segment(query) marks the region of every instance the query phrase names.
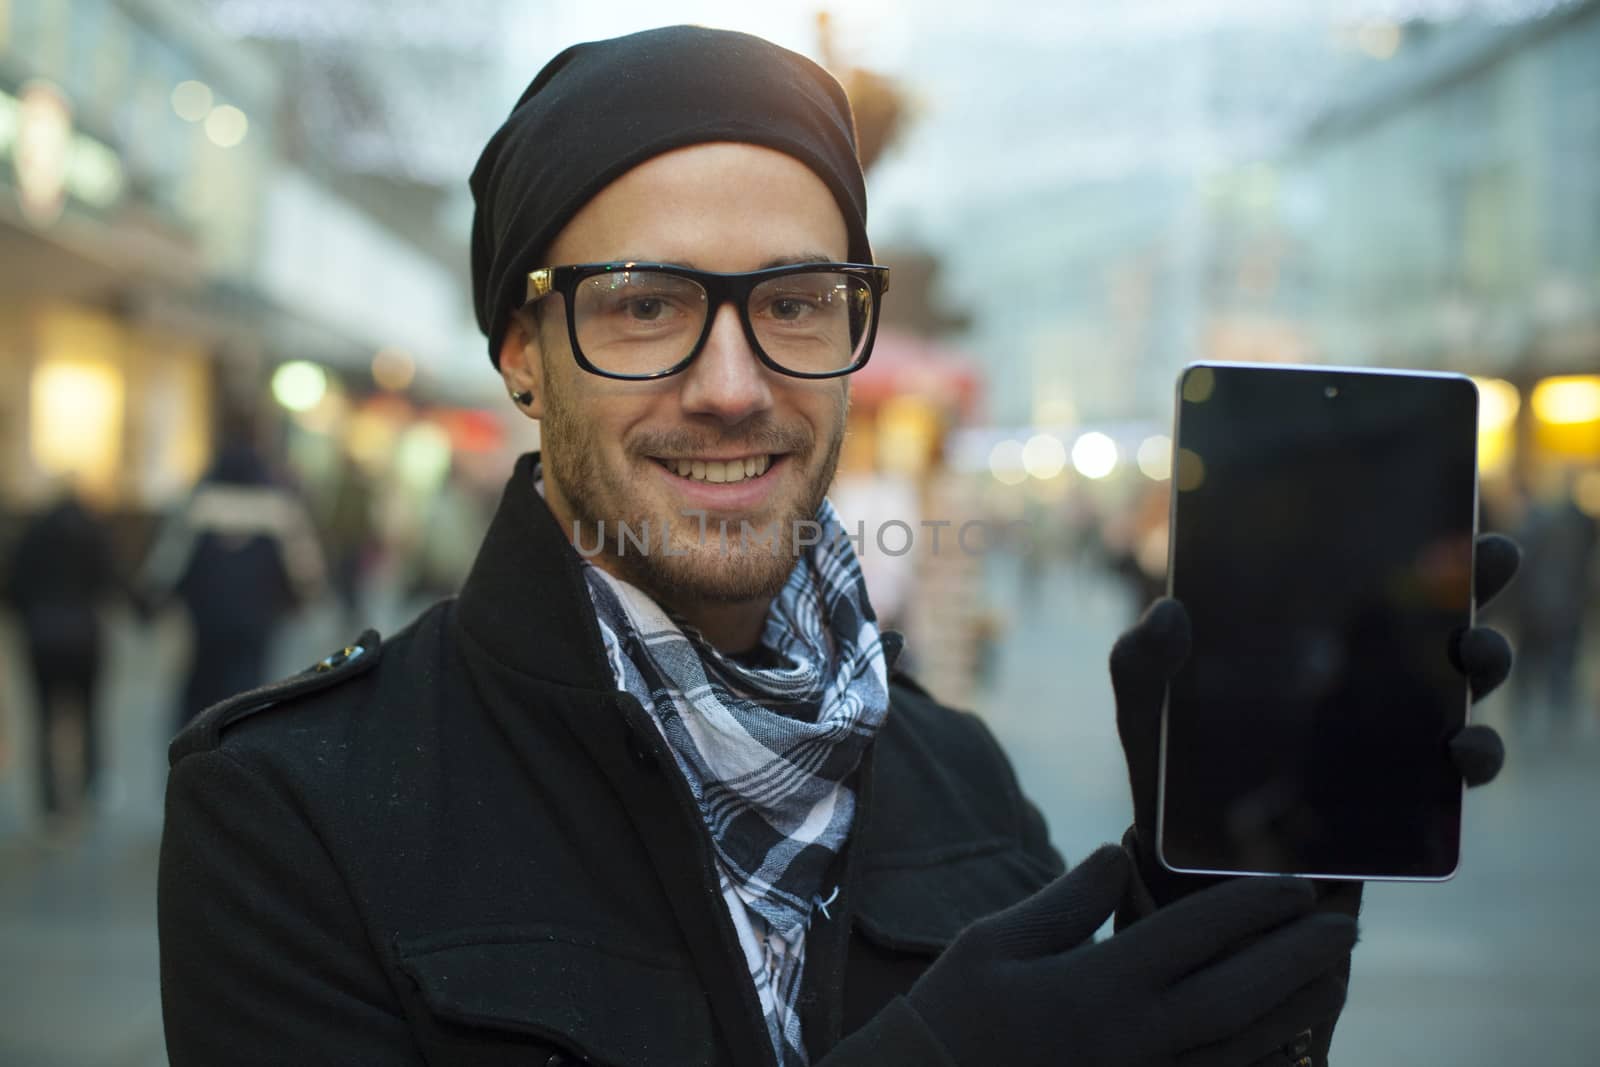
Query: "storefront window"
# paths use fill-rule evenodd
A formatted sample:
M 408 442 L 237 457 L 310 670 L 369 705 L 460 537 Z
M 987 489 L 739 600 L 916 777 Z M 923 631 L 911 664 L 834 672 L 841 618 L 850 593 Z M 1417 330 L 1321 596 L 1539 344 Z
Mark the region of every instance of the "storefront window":
M 42 360 L 35 368 L 30 390 L 30 442 L 34 462 L 41 472 L 51 477 L 70 476 L 88 493 L 105 499 L 113 493 L 120 456 L 124 382 L 119 368 L 106 359 L 65 354 Z

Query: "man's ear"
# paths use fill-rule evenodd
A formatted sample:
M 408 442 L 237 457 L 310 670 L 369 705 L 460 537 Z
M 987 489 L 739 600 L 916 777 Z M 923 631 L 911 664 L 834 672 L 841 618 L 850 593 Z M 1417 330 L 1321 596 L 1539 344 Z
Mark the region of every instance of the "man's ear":
M 530 316 L 518 314 L 511 319 L 501 345 L 499 356 L 499 369 L 509 394 L 515 399 L 519 394 L 532 395 L 530 401 L 516 405 L 533 420 L 542 418 L 545 386 L 538 331 Z

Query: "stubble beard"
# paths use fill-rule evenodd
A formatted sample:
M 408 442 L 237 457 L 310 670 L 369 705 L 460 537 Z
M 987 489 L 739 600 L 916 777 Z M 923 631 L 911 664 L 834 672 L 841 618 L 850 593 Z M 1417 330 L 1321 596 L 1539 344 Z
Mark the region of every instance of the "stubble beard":
M 692 438 L 700 445 L 750 444 L 749 452 L 786 451 L 786 464 L 812 467 L 802 491 L 771 518 L 744 531 L 736 519 L 723 530 L 717 518 L 707 516 L 704 527 L 694 514 L 656 513 L 640 507 L 630 489 L 630 471 L 607 468 L 594 426 L 548 393 L 542 426 L 545 443 L 542 462 L 560 488 L 569 512 L 567 533 L 592 562 L 642 590 L 664 606 L 682 608 L 695 603 L 735 604 L 775 598 L 781 592 L 801 554 L 818 534 L 806 524 L 814 520 L 836 470 L 846 427 L 842 411 L 830 439 L 822 443 L 821 463 L 811 464 L 819 445 L 809 438 L 802 448 L 796 431 L 784 432 L 760 425 L 721 442 L 707 442 L 701 434 L 667 434 L 662 437 Z M 623 522 L 637 539 L 649 530 L 646 549 L 622 536 Z M 682 443 L 661 451 L 680 454 L 697 450 Z M 670 531 L 669 549 L 663 551 L 663 529 Z

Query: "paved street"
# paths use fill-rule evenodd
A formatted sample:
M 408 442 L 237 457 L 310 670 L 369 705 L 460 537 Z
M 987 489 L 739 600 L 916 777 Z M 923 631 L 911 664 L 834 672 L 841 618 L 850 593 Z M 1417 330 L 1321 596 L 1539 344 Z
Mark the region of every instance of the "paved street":
M 1600 810 L 1600 739 L 1590 733 L 1568 743 L 1513 743 L 1510 767 L 1500 782 L 1470 798 L 1463 873 L 1448 885 L 1370 887 L 1352 993 L 1333 1050 L 1339 1067 L 1425 1064 L 1495 1067 L 1525 1062 L 1543 1067 L 1590 1067 L 1600 1044 L 1600 923 L 1591 901 L 1600 873 L 1595 816 Z M 0 1043 L 0 1064 L 33 1067 L 152 1067 L 164 1062 L 156 982 L 153 881 L 158 837 L 168 688 L 182 649 L 182 630 L 172 625 L 141 630 L 126 624 L 117 631 L 111 667 L 116 698 L 108 724 L 109 776 L 102 820 L 72 840 L 46 845 L 34 831 L 32 780 L 22 758 L 32 744 L 16 670 L 0 675 L 0 735 L 10 756 L 0 768 Z M 1121 587 L 1098 575 L 1058 569 L 1018 601 L 1016 575 L 998 560 L 993 588 L 996 604 L 1012 618 L 994 686 L 981 707 L 1011 754 L 1025 787 L 1047 813 L 1058 846 L 1072 860 L 1121 833 L 1129 818 L 1123 765 L 1115 735 L 1105 655 L 1128 610 Z M 308 619 L 274 657 L 282 669 L 301 666 L 345 639 L 337 624 L 320 615 Z M 14 666 L 12 634 L 0 630 L 0 653 Z
M 109 759 L 96 821 L 52 840 L 37 833 L 31 759 L 33 736 L 26 694 L 18 676 L 14 633 L 0 628 L 0 655 L 8 668 L 0 677 L 0 705 L 8 711 L 0 727 L 8 757 L 0 774 L 0 960 L 0 1063 L 10 1067 L 154 1067 L 166 1063 L 159 1008 L 155 919 L 155 883 L 172 689 L 182 656 L 184 633 L 176 618 L 142 629 L 123 616 L 114 627 L 108 666 L 105 743 Z M 345 637 L 331 619 L 320 613 L 309 616 L 272 656 L 278 674 L 300 668 L 335 647 Z

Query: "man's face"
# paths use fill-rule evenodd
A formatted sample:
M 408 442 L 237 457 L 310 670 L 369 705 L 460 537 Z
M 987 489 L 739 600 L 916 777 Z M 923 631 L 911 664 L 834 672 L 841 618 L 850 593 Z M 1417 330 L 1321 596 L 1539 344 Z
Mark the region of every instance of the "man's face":
M 502 349 L 501 367 L 515 389 L 531 384 L 536 398 L 528 411 L 540 419 L 546 499 L 569 537 L 577 528 L 579 548 L 592 553 L 604 522 L 606 550 L 593 561 L 672 606 L 697 602 L 730 603 L 770 599 L 781 589 L 794 563 L 797 524 L 812 520 L 836 469 L 849 398 L 844 378 L 805 381 L 771 371 L 752 352 L 733 303 L 717 309 L 707 344 L 686 371 L 657 381 L 613 381 L 582 370 L 571 353 L 562 298 L 557 294 L 540 303 L 540 326 L 530 335 L 514 327 Z M 550 266 L 621 261 L 660 262 L 716 272 L 742 272 L 793 262 L 846 260 L 849 240 L 844 218 L 827 186 L 806 165 L 780 152 L 751 145 L 722 143 L 687 147 L 649 160 L 602 190 L 560 232 L 545 258 Z M 648 523 L 649 548 L 618 540 L 619 521 L 641 538 Z M 775 535 L 776 547 L 741 536 L 742 525 Z M 710 481 L 733 470 L 726 461 L 741 463 L 738 481 Z M 688 477 L 677 473 L 684 461 L 694 464 Z

